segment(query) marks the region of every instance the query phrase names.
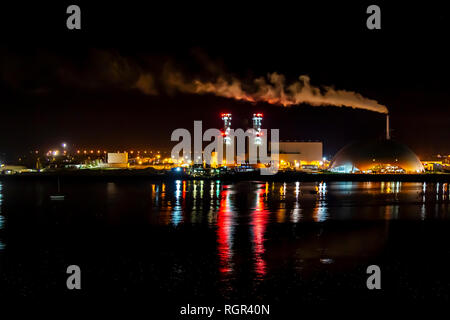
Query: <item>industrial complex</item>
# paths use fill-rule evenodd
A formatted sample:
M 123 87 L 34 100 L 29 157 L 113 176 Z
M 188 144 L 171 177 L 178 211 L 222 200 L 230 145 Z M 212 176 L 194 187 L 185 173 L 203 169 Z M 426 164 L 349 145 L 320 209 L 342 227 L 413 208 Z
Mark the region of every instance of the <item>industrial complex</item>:
M 1 164 L 0 174 L 9 174 L 63 170 L 112 170 L 116 169 L 139 170 L 151 169 L 170 172 L 172 171 L 181 172 L 194 176 L 216 176 L 224 172 L 233 173 L 256 171 L 275 164 L 277 171 L 296 171 L 308 173 L 400 174 L 416 174 L 426 172 L 450 172 L 450 155 L 444 156 L 439 155 L 437 159 L 420 160 L 418 156 L 405 145 L 391 139 L 389 125 L 389 115 L 386 116 L 386 136 L 381 139 L 373 139 L 354 142 L 344 147 L 330 160 L 323 157 L 323 143 L 319 141 L 279 141 L 277 156 L 273 157 L 274 151 L 269 149 L 267 131 L 263 129 L 263 113 L 254 113 L 252 117 L 252 127 L 247 130 L 244 143 L 246 152 L 242 155 L 237 152 L 239 147 L 233 130 L 231 113 L 221 113 L 222 125 L 220 133 L 223 142 L 222 149 L 211 153 L 210 159 L 203 153 L 194 162 L 190 156 L 176 155 L 154 150 L 135 150 L 111 151 L 96 149 L 84 149 L 71 150 L 64 142 L 61 148 L 42 153 L 37 150 L 26 156 L 20 157 L 17 163 Z M 260 148 L 267 148 L 268 158 L 259 158 Z M 257 161 L 251 161 L 249 153 L 257 149 Z

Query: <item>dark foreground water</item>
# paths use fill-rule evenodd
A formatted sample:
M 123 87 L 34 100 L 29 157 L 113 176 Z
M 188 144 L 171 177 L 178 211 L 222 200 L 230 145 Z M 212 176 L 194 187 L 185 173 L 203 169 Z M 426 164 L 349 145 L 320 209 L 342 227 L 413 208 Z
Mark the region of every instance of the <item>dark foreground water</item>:
M 57 300 L 115 298 L 146 300 L 149 307 L 167 306 L 167 318 L 174 318 L 184 304 L 218 305 L 224 302 L 271 304 L 271 314 L 288 310 L 293 312 L 303 305 L 324 305 L 338 302 L 349 303 L 388 302 L 397 301 L 411 303 L 450 301 L 450 213 L 448 184 L 385 182 L 280 183 L 246 182 L 227 184 L 218 181 L 128 182 L 61 182 L 61 191 L 65 196 L 65 201 L 52 201 L 49 196 L 56 194 L 57 182 L 37 182 L 3 181 L 0 185 L 0 296 L 16 299 L 28 297 L 53 301 Z M 82 290 L 70 292 L 66 287 L 66 268 L 72 264 L 80 266 L 82 273 Z M 366 286 L 366 267 L 374 263 L 382 269 L 381 290 L 368 290 Z

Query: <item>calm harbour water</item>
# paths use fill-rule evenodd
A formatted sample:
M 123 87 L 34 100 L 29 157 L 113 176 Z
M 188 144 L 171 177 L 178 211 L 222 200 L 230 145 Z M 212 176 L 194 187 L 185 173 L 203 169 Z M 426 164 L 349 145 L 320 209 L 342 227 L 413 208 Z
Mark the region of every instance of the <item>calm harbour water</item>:
M 450 235 L 449 185 L 441 183 L 360 182 L 302 183 L 242 182 L 229 184 L 218 181 L 178 181 L 163 182 L 75 182 L 61 181 L 61 192 L 66 196 L 64 201 L 51 201 L 49 196 L 56 193 L 56 182 L 0 181 L 0 296 L 17 297 L 48 297 L 69 298 L 76 294 L 88 297 L 150 297 L 155 304 L 217 303 L 224 301 L 269 303 L 273 305 L 288 304 L 322 304 L 350 299 L 356 301 L 400 299 L 406 301 L 449 301 Z M 82 289 L 80 294 L 66 290 L 66 267 L 72 264 L 80 265 L 82 272 Z M 375 263 L 382 268 L 382 292 L 369 291 L 366 287 L 366 267 Z

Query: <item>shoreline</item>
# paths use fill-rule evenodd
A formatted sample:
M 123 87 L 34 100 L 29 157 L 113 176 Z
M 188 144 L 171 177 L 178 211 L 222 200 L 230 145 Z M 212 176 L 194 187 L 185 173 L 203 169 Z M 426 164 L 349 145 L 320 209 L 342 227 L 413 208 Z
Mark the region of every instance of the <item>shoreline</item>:
M 229 174 L 223 174 L 219 176 L 204 176 L 196 177 L 183 174 L 167 173 L 169 172 L 162 173 L 144 170 L 101 170 L 89 171 L 61 171 L 38 173 L 25 173 L 6 175 L 0 175 L 0 181 L 52 180 L 58 177 L 65 180 L 104 181 L 149 180 L 153 181 L 178 180 L 201 180 L 238 181 L 266 181 L 285 182 L 300 181 L 309 182 L 322 181 L 326 182 L 337 181 L 374 182 L 389 181 L 412 182 L 442 182 L 446 183 L 450 182 L 450 173 L 398 174 L 348 174 L 326 173 L 286 172 L 280 172 L 274 175 L 261 175 L 257 172 L 252 172 Z

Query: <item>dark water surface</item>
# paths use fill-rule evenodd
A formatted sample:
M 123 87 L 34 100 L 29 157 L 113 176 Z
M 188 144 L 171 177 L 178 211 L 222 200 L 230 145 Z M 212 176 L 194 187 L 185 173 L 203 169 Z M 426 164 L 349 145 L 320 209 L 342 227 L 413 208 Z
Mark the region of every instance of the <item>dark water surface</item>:
M 0 181 L 0 296 L 68 299 L 75 295 L 91 298 L 102 297 L 134 297 L 173 306 L 173 313 L 182 304 L 216 304 L 224 301 L 242 303 L 254 302 L 295 308 L 302 304 L 323 304 L 350 300 L 356 302 L 401 300 L 406 302 L 449 301 L 450 276 L 450 213 L 448 184 L 429 183 L 373 182 L 287 183 L 243 182 L 228 184 L 217 181 L 178 181 L 169 182 L 61 182 L 61 191 L 65 196 L 65 201 L 51 201 L 49 196 L 56 193 L 56 182 Z M 82 290 L 75 293 L 66 289 L 66 267 L 73 264 L 79 265 L 82 271 Z M 379 265 L 382 271 L 382 290 L 368 290 L 366 286 L 366 267 L 372 264 Z

